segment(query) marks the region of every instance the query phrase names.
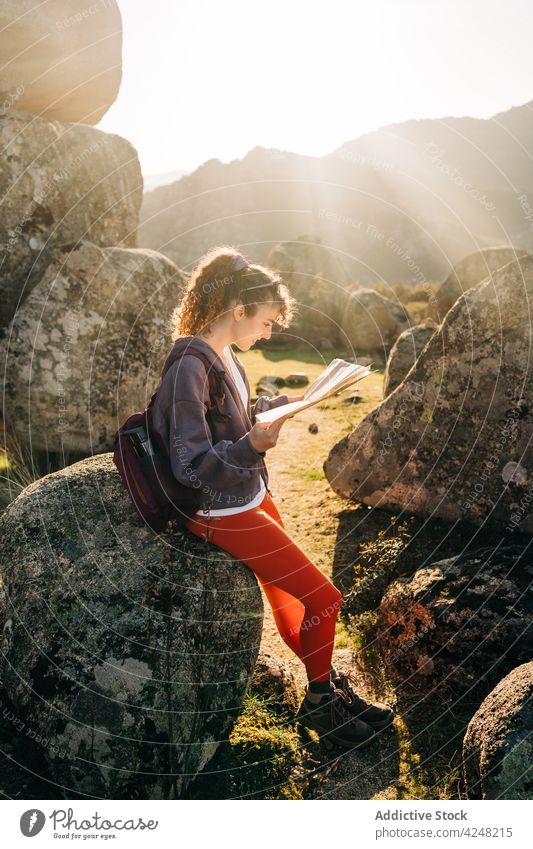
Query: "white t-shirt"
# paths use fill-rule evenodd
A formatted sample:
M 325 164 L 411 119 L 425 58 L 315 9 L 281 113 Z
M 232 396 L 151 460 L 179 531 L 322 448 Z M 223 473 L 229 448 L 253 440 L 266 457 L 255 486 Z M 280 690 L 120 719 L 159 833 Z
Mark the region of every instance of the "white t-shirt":
M 212 516 L 232 515 L 251 509 L 259 505 L 263 499 L 266 489 L 262 476 L 260 476 L 260 488 L 256 496 L 246 504 L 234 507 L 227 508 L 211 509 L 210 514 Z M 229 365 L 231 376 L 243 401 L 244 408 L 247 409 L 248 397 L 246 386 L 235 361 L 230 346 L 226 346 L 224 350 L 224 355 Z M 196 515 L 206 516 L 203 510 L 198 510 Z

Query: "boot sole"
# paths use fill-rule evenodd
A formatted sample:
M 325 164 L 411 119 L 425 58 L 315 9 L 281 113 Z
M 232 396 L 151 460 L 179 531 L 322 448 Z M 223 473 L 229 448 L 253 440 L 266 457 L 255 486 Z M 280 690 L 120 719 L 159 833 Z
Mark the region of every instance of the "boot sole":
M 320 739 L 329 744 L 333 743 L 348 748 L 363 748 L 369 745 L 377 736 L 375 730 L 371 736 L 359 742 L 356 742 L 343 737 L 333 730 L 324 729 L 323 727 L 314 723 L 306 717 L 297 717 L 298 724 L 306 728 L 310 728 L 315 731 L 319 735 Z

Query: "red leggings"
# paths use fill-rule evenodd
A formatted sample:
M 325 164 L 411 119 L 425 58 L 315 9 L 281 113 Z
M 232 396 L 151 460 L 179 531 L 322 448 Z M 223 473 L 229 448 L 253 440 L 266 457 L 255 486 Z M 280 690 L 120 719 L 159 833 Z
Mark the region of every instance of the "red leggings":
M 253 570 L 269 601 L 279 633 L 284 641 L 304 663 L 309 680 L 324 681 L 329 679 L 337 616 L 342 602 L 342 594 L 327 577 L 309 559 L 288 534 L 271 496 L 266 492 L 260 506 L 236 514 L 210 518 L 199 516 L 190 519 L 186 526 L 192 532 L 230 553 Z

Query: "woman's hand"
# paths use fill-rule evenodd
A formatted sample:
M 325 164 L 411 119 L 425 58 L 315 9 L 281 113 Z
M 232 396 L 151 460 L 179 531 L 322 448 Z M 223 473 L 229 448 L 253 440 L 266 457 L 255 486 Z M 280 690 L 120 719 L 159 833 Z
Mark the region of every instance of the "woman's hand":
M 290 403 L 303 400 L 304 398 L 304 394 L 306 393 L 303 393 L 299 395 L 288 395 L 288 403 Z
M 250 440 L 256 451 L 261 452 L 268 450 L 276 445 L 280 430 L 283 423 L 292 416 L 284 416 L 271 423 L 263 422 L 256 422 L 249 432 Z

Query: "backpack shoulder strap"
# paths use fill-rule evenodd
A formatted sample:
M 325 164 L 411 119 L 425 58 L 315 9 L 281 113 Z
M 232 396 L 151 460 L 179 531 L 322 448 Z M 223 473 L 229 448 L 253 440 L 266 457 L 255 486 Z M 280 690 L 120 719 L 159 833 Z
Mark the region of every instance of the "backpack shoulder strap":
M 186 354 L 193 355 L 203 361 L 208 376 L 209 394 L 209 406 L 211 410 L 215 405 L 214 398 L 219 397 L 223 403 L 225 396 L 224 383 L 221 375 L 218 369 L 213 366 L 208 356 L 204 353 L 189 347 L 188 349 L 176 351 L 174 355 L 170 355 L 166 362 L 162 374 L 161 381 L 172 364 Z M 158 389 L 152 396 L 148 406 L 149 407 L 153 406 Z

